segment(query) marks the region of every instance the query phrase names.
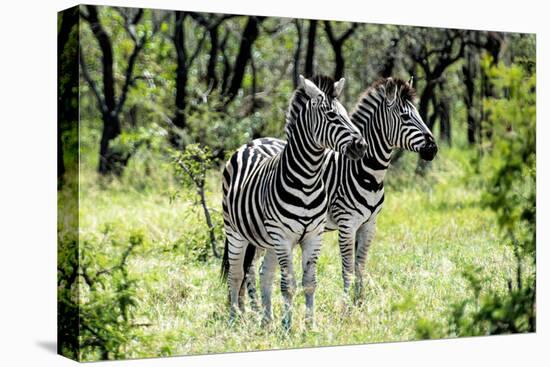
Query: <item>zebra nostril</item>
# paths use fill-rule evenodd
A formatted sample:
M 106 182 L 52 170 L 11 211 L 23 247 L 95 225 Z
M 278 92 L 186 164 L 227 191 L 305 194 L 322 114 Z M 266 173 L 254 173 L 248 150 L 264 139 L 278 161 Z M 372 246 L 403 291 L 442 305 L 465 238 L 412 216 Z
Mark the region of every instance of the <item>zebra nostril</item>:
M 357 147 L 360 152 L 364 152 L 366 150 L 367 146 L 366 141 L 365 143 L 364 139 L 362 139 L 358 142 Z
M 361 137 L 362 138 L 359 138 L 354 141 L 353 142 L 350 147 L 349 156 L 353 159 L 358 159 L 362 157 L 363 157 L 367 147 L 365 140 Z
M 424 133 L 424 138 L 426 142 L 426 145 L 430 144 L 434 144 L 435 146 L 435 141 L 432 135 L 428 133 Z
M 437 155 L 438 149 L 438 148 L 434 141 L 428 141 L 423 145 L 425 146 L 421 147 L 419 152 L 422 159 L 429 161 L 433 160 L 436 155 Z

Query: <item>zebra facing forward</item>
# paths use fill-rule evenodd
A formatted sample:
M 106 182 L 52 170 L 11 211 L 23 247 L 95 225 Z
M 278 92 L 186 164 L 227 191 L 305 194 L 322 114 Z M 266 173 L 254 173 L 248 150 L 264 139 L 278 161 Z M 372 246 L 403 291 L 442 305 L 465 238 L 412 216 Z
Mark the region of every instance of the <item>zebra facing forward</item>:
M 332 149 L 351 159 L 360 159 L 365 152 L 366 144 L 359 131 L 351 122 L 346 111 L 337 99 L 344 86 L 344 78 L 337 82 L 327 77 L 316 77 L 311 81 L 300 76 L 300 87 L 294 92 L 287 115 L 286 128 L 288 142 L 282 150 L 275 154 L 261 147 L 263 140 L 253 142 L 240 148 L 227 162 L 223 175 L 223 210 L 226 239 L 221 275 L 228 278 L 230 302 L 230 317 L 232 321 L 243 306 L 242 301 L 245 257 L 252 259 L 256 246 L 274 253 L 281 269 L 281 290 L 284 300 L 283 326 L 289 328 L 291 324 L 291 307 L 295 286 L 292 256 L 292 250 L 298 242 L 302 247 L 303 282 L 306 301 L 306 320 L 311 321 L 314 315 L 314 295 L 316 284 L 315 269 L 325 223 L 328 200 L 322 178 L 322 167 L 324 163 L 325 149 Z
M 323 178 L 327 191 L 329 206 L 325 231 L 339 230 L 339 244 L 342 260 L 342 271 L 345 293 L 349 295 L 349 290 L 354 271 L 356 276 L 355 289 L 355 300 L 362 300 L 364 291 L 363 274 L 368 250 L 375 234 L 376 220 L 384 200 L 384 179 L 394 148 L 401 148 L 418 153 L 422 159 L 432 161 L 437 152 L 437 146 L 431 132 L 422 120 L 414 104 L 415 92 L 412 86 L 412 79 L 408 82 L 398 79 L 387 78 L 377 81 L 361 96 L 351 116 L 351 121 L 361 132 L 367 143 L 367 151 L 361 160 L 354 161 L 336 152 L 326 151 Z M 263 260 L 260 273 L 262 288 L 262 298 L 265 290 L 269 291 L 276 265 L 273 254 L 268 251 Z M 264 139 L 263 147 L 275 153 L 285 148 L 286 142 L 277 139 Z M 251 265 L 247 277 L 250 297 L 255 301 L 255 266 Z

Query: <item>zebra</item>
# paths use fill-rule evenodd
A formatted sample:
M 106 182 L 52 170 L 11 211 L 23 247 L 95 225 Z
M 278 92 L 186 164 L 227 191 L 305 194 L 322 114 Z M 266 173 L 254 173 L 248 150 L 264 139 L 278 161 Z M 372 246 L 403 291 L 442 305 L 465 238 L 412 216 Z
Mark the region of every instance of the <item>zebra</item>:
M 389 77 L 378 80 L 361 95 L 351 115 L 351 121 L 361 132 L 367 143 L 367 151 L 362 159 L 354 161 L 334 151 L 326 151 L 323 178 L 327 192 L 329 203 L 325 231 L 339 230 L 339 245 L 342 261 L 342 274 L 346 299 L 350 294 L 350 285 L 355 272 L 354 299 L 360 303 L 364 297 L 363 275 L 367 253 L 375 234 L 377 217 L 381 210 L 384 199 L 384 178 L 394 150 L 400 148 L 419 153 L 421 158 L 428 161 L 433 160 L 437 153 L 437 146 L 432 133 L 423 121 L 415 106 L 415 91 L 412 84 L 412 78 L 407 82 Z M 273 254 L 268 251 L 265 255 L 260 270 L 260 281 L 262 290 L 262 298 L 270 296 L 263 295 L 270 290 L 276 265 Z M 248 266 L 247 285 L 251 299 L 256 303 L 255 280 L 255 264 Z M 287 143 L 278 139 L 263 139 L 262 144 L 271 152 L 276 153 L 282 150 Z
M 324 230 L 328 203 L 322 177 L 325 149 L 332 149 L 351 159 L 361 159 L 366 149 L 366 144 L 359 131 L 351 122 L 347 112 L 337 99 L 343 89 L 345 79 L 341 79 L 337 82 L 326 76 L 317 76 L 310 80 L 300 76 L 300 86 L 294 93 L 288 109 L 285 128 L 288 141 L 284 148 L 275 153 L 263 145 L 266 139 L 256 140 L 240 148 L 227 162 L 223 174 L 223 215 L 226 238 L 221 273 L 228 281 L 230 305 L 230 322 L 234 321 L 237 314 L 243 310 L 243 280 L 246 272 L 245 263 L 250 264 L 256 248 L 268 249 L 275 255 L 281 270 L 281 290 L 284 301 L 283 326 L 288 329 L 291 325 L 292 315 L 291 308 L 295 285 L 292 257 L 292 250 L 298 242 L 302 247 L 303 282 L 306 301 L 306 321 L 312 321 L 314 316 L 314 296 L 316 285 L 315 269 L 321 243 L 320 237 Z

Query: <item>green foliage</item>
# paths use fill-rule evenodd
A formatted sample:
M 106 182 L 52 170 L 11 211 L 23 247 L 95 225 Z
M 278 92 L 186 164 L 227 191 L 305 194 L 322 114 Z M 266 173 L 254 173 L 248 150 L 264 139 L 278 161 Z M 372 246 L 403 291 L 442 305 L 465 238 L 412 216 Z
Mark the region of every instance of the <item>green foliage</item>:
M 489 113 L 489 122 L 500 139 L 496 139 L 486 162 L 493 168 L 487 184 L 487 191 L 483 198 L 484 203 L 495 212 L 503 235 L 503 241 L 512 246 L 515 254 L 517 265 L 514 279 L 509 280 L 510 285 L 508 294 L 504 296 L 493 295 L 483 302 L 476 318 L 489 324 L 489 332 L 522 332 L 535 330 L 535 274 L 529 274 L 524 277 L 523 271 L 524 261 L 534 265 L 536 244 L 536 76 L 527 63 L 508 66 L 500 65 L 490 68 L 486 73 L 492 78 L 498 96 L 484 101 L 485 107 Z
M 61 257 L 58 270 L 58 284 L 59 322 L 62 328 L 68 325 L 78 325 L 75 329 L 62 331 L 75 334 L 64 339 L 75 343 L 66 343 L 59 348 L 62 354 L 82 361 L 125 358 L 129 344 L 135 335 L 135 327 L 134 320 L 138 282 L 128 271 L 128 259 L 144 241 L 144 235 L 139 231 L 131 233 L 127 241 L 120 242 L 112 233 L 117 229 L 111 225 L 104 225 L 101 241 L 90 240 L 79 240 L 78 252 L 73 251 L 77 245 L 76 239 L 61 238 L 59 245 Z M 77 260 L 74 254 L 79 255 Z
M 220 217 L 213 219 L 207 203 L 205 191 L 206 181 L 208 171 L 213 168 L 213 163 L 212 156 L 208 147 L 201 147 L 197 144 L 189 144 L 183 152 L 175 151 L 172 152 L 173 166 L 177 176 L 179 177 L 182 187 L 186 188 L 193 187 L 196 193 L 194 202 L 195 206 L 200 205 L 202 208 L 209 236 L 209 240 L 214 254 L 218 258 L 216 238 L 220 238 L 222 225 Z M 198 254 L 197 258 L 201 260 L 206 260 L 208 254 L 205 250 L 205 245 L 198 247 Z M 179 189 L 170 195 L 170 201 L 173 202 L 175 198 L 182 193 Z M 209 242 L 195 237 L 192 243 L 197 244 Z M 187 246 L 196 249 L 197 250 L 196 246 Z
M 157 124 L 153 123 L 146 127 L 139 127 L 133 130 L 129 130 L 122 133 L 116 138 L 109 142 L 110 146 L 112 152 L 126 159 L 137 153 L 141 147 L 144 151 L 150 154 L 161 150 L 161 149 L 166 143 L 167 132 Z
M 485 163 L 486 169 L 492 173 L 487 184 L 487 192 L 484 198 L 484 202 L 497 213 L 499 224 L 506 236 L 506 240 L 519 250 L 533 256 L 535 249 L 536 208 L 535 204 L 536 188 L 536 78 L 535 74 L 530 74 L 520 66 L 514 65 L 507 67 L 501 65 L 489 69 L 488 73 L 491 77 L 501 97 L 493 98 L 485 101 L 484 105 L 489 113 L 489 119 L 486 123 L 491 125 L 499 139 L 495 139 L 490 154 Z
M 191 144 L 186 146 L 185 150 L 181 152 L 173 150 L 172 155 L 173 166 L 176 174 L 179 177 L 181 185 L 185 187 L 194 187 L 197 189 L 203 188 L 205 185 L 206 175 L 209 169 L 213 168 L 212 156 L 208 147 L 202 147 L 198 144 Z
M 484 100 L 484 106 L 488 113 L 488 119 L 484 123 L 493 129 L 493 134 L 499 138 L 493 139 L 486 155 L 478 165 L 485 174 L 485 189 L 481 202 L 495 213 L 500 232 L 500 240 L 512 249 L 516 266 L 507 278 L 507 290 L 498 292 L 486 290 L 491 279 L 483 279 L 479 278 L 480 269 L 468 267 L 461 274 L 467 281 L 472 294 L 468 297 L 451 305 L 449 322 L 445 325 L 422 318 L 417 321 L 416 332 L 418 338 L 430 338 L 445 334 L 460 336 L 485 335 L 508 333 L 533 332 L 536 326 L 536 312 L 535 307 L 536 285 L 534 269 L 535 263 L 536 227 L 536 115 L 535 74 L 530 73 L 530 69 L 515 64 L 509 67 L 502 65 L 491 67 L 490 60 L 485 59 L 484 66 L 495 87 L 497 97 Z

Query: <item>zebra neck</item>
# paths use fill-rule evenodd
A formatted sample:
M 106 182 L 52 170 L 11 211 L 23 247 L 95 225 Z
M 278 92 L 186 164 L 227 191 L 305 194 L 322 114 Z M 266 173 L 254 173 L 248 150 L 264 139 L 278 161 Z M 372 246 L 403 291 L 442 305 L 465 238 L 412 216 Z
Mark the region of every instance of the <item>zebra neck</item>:
M 310 132 L 298 129 L 292 129 L 288 137 L 288 141 L 282 152 L 278 163 L 279 172 L 284 172 L 284 175 L 278 175 L 287 184 L 296 188 L 303 187 L 305 192 L 309 188 L 316 187 L 322 183 L 322 168 L 325 149 L 317 145 L 313 140 Z
M 324 154 L 325 150 L 321 147 L 318 147 L 316 143 L 311 139 L 306 136 L 308 134 L 292 134 L 288 139 L 287 143 L 281 154 L 281 158 L 278 164 L 285 166 L 286 178 L 295 179 L 308 186 L 321 182 L 320 180 Z
M 351 120 L 362 133 L 367 143 L 367 150 L 364 157 L 356 163 L 359 167 L 361 171 L 366 171 L 372 175 L 378 183 L 382 182 L 390 163 L 393 151 L 393 147 L 389 140 L 389 137 L 384 127 L 386 126 L 387 112 L 384 106 L 384 99 L 378 92 L 374 91 L 363 97 L 350 117 Z

